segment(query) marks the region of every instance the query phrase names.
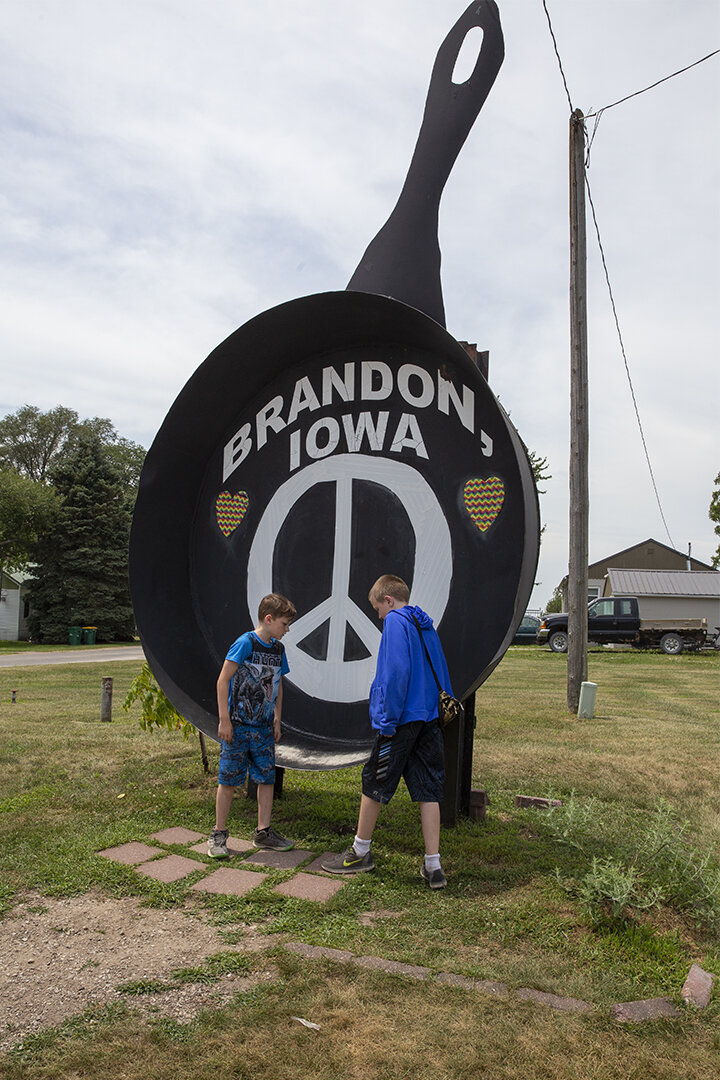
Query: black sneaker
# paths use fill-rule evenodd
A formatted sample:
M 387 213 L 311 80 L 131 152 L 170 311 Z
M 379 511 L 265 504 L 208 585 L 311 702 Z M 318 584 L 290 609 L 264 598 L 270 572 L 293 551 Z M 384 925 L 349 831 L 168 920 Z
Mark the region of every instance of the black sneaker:
M 229 830 L 214 829 L 211 833 L 208 842 L 208 855 L 213 858 L 225 858 L 229 857 L 229 852 L 227 847 L 227 843 L 229 836 Z
M 254 833 L 253 840 L 254 845 L 259 848 L 278 851 L 285 851 L 294 848 L 294 842 L 278 833 L 270 825 L 267 828 L 262 830 L 256 829 Z
M 321 869 L 329 873 L 340 874 L 353 874 L 373 870 L 375 866 L 372 856 L 369 852 L 362 856 L 358 855 L 352 846 L 341 854 L 327 858 L 321 865 Z
M 424 862 L 421 867 L 420 875 L 424 881 L 428 884 L 429 888 L 434 890 L 444 888 L 447 884 L 447 879 L 443 872 L 440 868 L 430 871 L 425 867 Z

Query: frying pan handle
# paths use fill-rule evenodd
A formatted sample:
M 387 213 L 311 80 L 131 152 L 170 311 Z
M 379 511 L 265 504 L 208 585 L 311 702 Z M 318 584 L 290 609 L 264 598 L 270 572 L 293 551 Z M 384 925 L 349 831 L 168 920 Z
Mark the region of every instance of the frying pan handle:
M 449 32 L 439 49 L 431 76 L 423 119 L 408 173 L 396 206 L 386 223 L 369 246 L 348 285 L 348 289 L 389 295 L 422 310 L 445 326 L 440 275 L 440 254 L 437 233 L 440 198 L 455 161 L 491 89 L 504 58 L 504 43 L 497 4 L 492 0 L 474 0 Z M 472 27 L 483 28 L 483 41 L 473 72 L 463 84 L 453 83 L 452 76 L 462 44 Z

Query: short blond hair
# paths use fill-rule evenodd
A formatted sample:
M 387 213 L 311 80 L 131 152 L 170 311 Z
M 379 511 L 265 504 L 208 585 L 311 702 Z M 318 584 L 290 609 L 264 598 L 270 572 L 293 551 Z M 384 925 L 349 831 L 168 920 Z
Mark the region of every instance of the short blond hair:
M 372 602 L 379 603 L 386 596 L 390 596 L 406 605 L 409 601 L 410 597 L 410 591 L 405 581 L 396 575 L 386 574 L 377 579 L 370 590 L 368 599 Z
M 262 598 L 259 605 L 258 612 L 258 617 L 259 623 L 263 621 L 268 614 L 275 618 L 284 618 L 293 619 L 297 614 L 295 606 L 287 598 L 280 594 L 272 593 Z

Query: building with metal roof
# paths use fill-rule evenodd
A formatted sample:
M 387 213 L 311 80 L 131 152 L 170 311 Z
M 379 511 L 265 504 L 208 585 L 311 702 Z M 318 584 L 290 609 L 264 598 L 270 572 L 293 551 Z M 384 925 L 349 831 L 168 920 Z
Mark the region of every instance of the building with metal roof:
M 629 569 L 609 567 L 604 580 L 603 595 L 626 596 L 635 596 L 639 599 L 641 618 L 706 618 L 709 631 L 720 625 L 720 572 L 713 570 L 669 570 Z

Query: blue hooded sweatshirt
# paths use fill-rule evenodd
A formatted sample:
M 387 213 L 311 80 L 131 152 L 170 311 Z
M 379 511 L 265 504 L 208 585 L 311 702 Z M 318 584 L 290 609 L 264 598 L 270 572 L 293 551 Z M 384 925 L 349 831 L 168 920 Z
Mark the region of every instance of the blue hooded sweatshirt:
M 398 609 L 391 609 L 385 617 L 375 677 L 370 690 L 369 710 L 372 727 L 383 735 L 392 736 L 399 726 L 414 721 L 432 721 L 438 717 L 438 691 L 413 615 L 417 619 L 436 674 L 442 688 L 452 694 L 450 679 L 441 644 L 430 617 L 420 607 L 408 605 Z

